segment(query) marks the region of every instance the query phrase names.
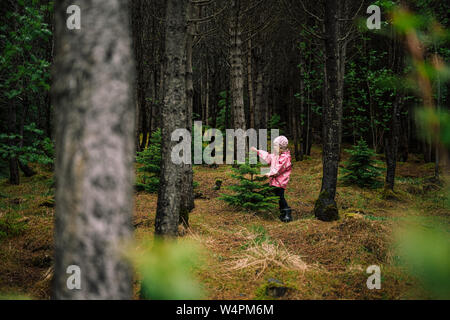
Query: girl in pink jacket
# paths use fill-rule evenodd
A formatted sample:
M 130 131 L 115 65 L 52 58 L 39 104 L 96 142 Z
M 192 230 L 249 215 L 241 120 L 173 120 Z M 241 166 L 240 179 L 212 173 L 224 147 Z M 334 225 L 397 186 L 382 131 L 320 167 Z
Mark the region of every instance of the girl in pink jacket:
M 279 136 L 274 141 L 274 154 L 270 154 L 263 150 L 258 150 L 255 148 L 250 149 L 255 152 L 268 164 L 270 164 L 270 172 L 265 175 L 269 177 L 269 185 L 274 187 L 275 193 L 280 199 L 279 204 L 281 214 L 279 219 L 284 222 L 288 222 L 292 221 L 291 210 L 286 201 L 284 194 L 286 188 L 289 181 L 292 169 L 291 156 L 288 147 L 288 139 L 284 136 Z

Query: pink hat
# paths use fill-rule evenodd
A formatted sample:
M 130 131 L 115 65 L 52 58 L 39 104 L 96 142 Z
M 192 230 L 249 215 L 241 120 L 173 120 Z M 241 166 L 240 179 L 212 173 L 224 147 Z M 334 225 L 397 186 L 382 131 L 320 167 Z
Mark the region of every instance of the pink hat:
M 274 144 L 276 144 L 283 148 L 286 148 L 288 145 L 288 139 L 284 136 L 278 136 L 278 137 L 274 139 Z

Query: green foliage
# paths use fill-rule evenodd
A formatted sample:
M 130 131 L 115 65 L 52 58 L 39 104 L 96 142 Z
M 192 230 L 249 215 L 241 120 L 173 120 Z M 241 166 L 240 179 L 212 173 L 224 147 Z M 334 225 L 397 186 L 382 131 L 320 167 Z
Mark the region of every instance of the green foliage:
M 24 137 L 16 134 L 10 134 L 0 133 L 0 157 L 4 160 L 17 157 L 19 161 L 25 164 L 29 162 L 38 163 L 46 165 L 53 165 L 54 159 L 54 149 L 53 142 L 48 137 L 44 137 L 44 132 L 36 127 L 36 126 L 33 122 L 29 125 L 24 125 Z M 24 140 L 23 146 L 18 145 L 15 141 Z
M 26 227 L 26 223 L 20 219 L 23 218 L 15 211 L 8 212 L 0 218 L 0 241 L 4 239 L 9 237 L 13 237 L 19 235 L 24 231 Z
M 12 22 L 0 27 L 1 34 L 0 39 L 4 44 L 0 56 L 0 72 L 4 78 L 0 84 L 0 90 L 7 99 L 12 100 L 22 95 L 36 93 L 43 89 L 50 90 L 50 81 L 49 62 L 41 58 L 35 48 L 35 44 L 42 41 L 49 41 L 52 34 L 48 26 L 44 21 L 44 14 L 48 11 L 52 10 L 52 6 L 38 5 L 37 1 L 31 1 L 19 1 L 18 3 L 21 8 L 19 12 L 7 12 L 6 17 Z
M 234 192 L 230 195 L 226 194 L 222 194 L 220 198 L 232 206 L 241 209 L 252 212 L 262 212 L 267 211 L 276 207 L 276 201 L 278 201 L 278 197 L 273 194 L 273 187 L 269 186 L 268 183 L 263 183 L 267 178 L 263 176 L 259 176 L 261 164 L 249 164 L 248 159 L 245 164 L 241 164 L 232 169 L 234 173 L 230 175 L 239 182 L 236 184 L 226 188 Z
M 157 240 L 152 247 L 146 246 L 145 250 L 137 254 L 135 258 L 136 265 L 138 270 L 141 275 L 141 288 L 140 295 L 142 299 L 161 300 L 190 300 L 202 298 L 203 294 L 201 288 L 192 275 L 192 269 L 197 267 L 199 258 L 201 253 L 193 244 L 179 243 Z
M 432 109 L 420 108 L 416 110 L 417 122 L 423 125 L 424 130 L 420 133 L 425 137 L 424 131 L 428 133 L 430 132 L 443 143 L 446 147 L 450 147 L 450 112 L 444 110 L 436 111 Z M 439 131 L 434 130 L 439 127 Z
M 399 93 L 399 91 L 407 87 L 408 83 L 402 80 L 385 64 L 389 57 L 388 52 L 369 48 L 369 41 L 375 40 L 368 37 L 363 38 L 366 44 L 358 44 L 354 47 L 359 53 L 358 57 L 348 63 L 347 70 L 345 77 L 346 97 L 344 100 L 344 115 L 343 130 L 345 135 L 352 135 L 356 138 L 366 137 L 371 133 L 373 139 L 380 139 L 373 135 L 384 130 L 389 130 L 393 106 L 395 98 Z M 402 95 L 401 104 L 411 103 L 410 100 L 414 100 L 414 97 L 409 95 Z M 375 144 L 380 143 L 376 141 L 371 141 Z
M 297 65 L 297 67 L 304 82 L 304 92 L 293 94 L 298 99 L 302 98 L 305 105 L 308 108 L 315 114 L 319 116 L 322 114 L 322 99 L 321 99 L 323 91 L 323 62 L 323 53 L 316 51 L 314 46 L 305 42 L 299 42 L 298 44 L 299 54 L 303 56 L 304 62 Z M 305 39 L 311 36 L 305 30 L 300 31 L 301 38 Z M 311 27 L 315 32 L 319 32 L 316 26 Z M 310 62 L 316 60 L 315 64 Z M 303 119 L 300 120 L 303 126 Z M 321 57 L 318 60 L 317 57 Z
M 0 162 L 3 163 L 11 157 L 18 157 L 21 163 L 35 162 L 53 165 L 53 156 L 50 151 L 54 148 L 52 142 L 44 137 L 43 132 L 37 129 L 32 120 L 40 116 L 38 108 L 43 95 L 50 89 L 50 64 L 47 60 L 52 34 L 49 26 L 45 22 L 46 16 L 50 15 L 53 10 L 53 2 L 43 5 L 42 1 L 30 0 L 16 1 L 16 12 L 5 12 L 0 27 L 0 101 L 14 109 L 18 123 L 25 123 L 23 135 L 17 131 L 7 133 L 3 131 L 0 135 Z M 0 126 L 6 127 L 6 119 L 3 112 Z M 0 172 L 2 169 L 3 165 L 0 163 Z
M 216 128 L 221 131 L 223 132 L 226 128 L 227 125 L 226 120 L 226 114 L 229 113 L 229 106 L 227 106 L 227 91 L 223 91 L 221 92 L 220 93 L 220 98 L 218 102 L 218 114 L 216 120 Z
M 143 172 L 142 176 L 138 180 L 136 183 L 137 190 L 141 191 L 143 190 L 150 193 L 155 193 L 158 191 L 159 183 L 159 178 L 161 170 L 161 130 L 159 129 L 152 133 L 150 138 L 150 142 L 147 148 L 141 152 L 138 152 L 136 161 L 143 166 L 138 168 L 138 172 Z
M 411 273 L 420 278 L 422 282 L 433 295 L 433 298 L 442 299 L 450 299 L 450 230 L 442 226 L 435 224 L 430 225 L 424 222 L 413 227 L 409 226 L 404 232 L 399 232 L 397 242 L 397 250 L 402 262 L 407 266 Z
M 363 139 L 360 139 L 357 145 L 350 149 L 345 150 L 350 153 L 350 159 L 344 163 L 345 167 L 341 169 L 345 175 L 340 179 L 347 184 L 354 184 L 363 187 L 375 188 L 380 186 L 381 182 L 377 180 L 383 170 L 382 168 L 374 166 L 381 163 L 374 159 L 375 153 L 372 149 L 369 149 L 366 143 Z
M 282 128 L 286 126 L 286 123 L 281 121 L 281 117 L 277 114 L 274 114 L 270 119 L 268 124 L 269 128 L 267 129 L 279 129 L 279 134 L 282 135 L 283 135 L 284 130 Z

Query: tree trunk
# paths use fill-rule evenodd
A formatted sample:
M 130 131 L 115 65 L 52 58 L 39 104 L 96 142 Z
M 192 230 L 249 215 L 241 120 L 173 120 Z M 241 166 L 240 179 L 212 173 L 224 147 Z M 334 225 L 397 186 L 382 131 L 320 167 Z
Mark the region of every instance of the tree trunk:
M 90 8 L 83 10 L 81 31 L 71 31 L 66 28 L 67 8 L 73 2 L 65 0 L 55 2 L 56 30 L 56 54 L 53 72 L 53 85 L 52 98 L 57 112 L 56 145 L 56 186 L 55 237 L 55 272 L 53 286 L 53 296 L 57 299 L 131 299 L 133 295 L 132 270 L 128 263 L 121 257 L 123 246 L 132 240 L 133 182 L 133 161 L 135 150 L 134 137 L 135 109 L 133 103 L 134 66 L 128 20 L 128 2 L 118 0 L 76 1 L 81 8 Z M 70 272 L 69 265 L 80 267 L 81 289 L 71 291 L 68 287 Z
M 338 11 L 338 0 L 330 0 L 325 2 L 325 34 L 327 38 L 325 42 L 326 62 L 327 98 L 327 103 L 324 108 L 323 113 L 323 174 L 321 191 L 318 199 L 315 204 L 314 213 L 319 220 L 330 221 L 338 219 L 338 209 L 335 200 L 339 159 L 340 145 L 340 139 L 342 128 L 342 110 L 339 104 L 340 95 L 339 91 L 338 74 L 338 20 L 336 15 Z
M 438 137 L 436 137 L 434 143 L 435 141 L 435 164 L 434 177 L 436 181 L 440 180 L 439 168 L 440 146 L 440 142 Z M 440 111 L 441 105 L 441 83 L 439 71 L 436 76 L 437 98 L 436 105 L 437 103 L 437 113 L 440 114 L 441 110 Z M 438 63 L 437 59 L 438 55 L 438 52 L 436 42 L 434 42 L 434 50 L 436 62 L 436 66 Z
M 245 130 L 246 126 L 244 103 L 244 87 L 242 53 L 241 25 L 240 10 L 240 0 L 232 0 L 231 3 L 230 28 L 230 59 L 231 71 L 230 75 L 231 95 L 231 104 L 233 119 L 233 125 L 235 129 L 239 128 Z
M 255 128 L 255 103 L 253 95 L 253 86 L 252 65 L 252 43 L 250 38 L 248 41 L 247 66 L 248 88 L 249 102 L 250 124 L 250 128 Z
M 187 30 L 186 49 L 186 128 L 191 134 L 192 130 L 193 98 L 194 91 L 193 82 L 192 52 L 193 50 L 193 34 L 195 29 L 193 25 L 190 25 Z M 192 164 L 184 164 L 184 172 L 182 176 L 182 184 L 180 216 L 180 221 L 178 222 L 188 228 L 189 225 L 189 214 L 194 208 L 193 173 Z M 187 17 L 191 19 L 193 13 L 192 6 L 190 2 L 187 7 Z M 206 110 L 208 110 L 208 101 L 206 104 Z M 209 81 L 207 72 L 207 82 Z
M 20 168 L 26 177 L 31 177 L 37 174 L 38 173 L 31 168 L 31 167 L 24 163 L 20 161 L 18 161 L 18 164 Z
M 178 141 L 171 141 L 171 134 L 177 129 L 187 128 L 186 91 L 186 50 L 187 24 L 186 17 L 188 0 L 167 0 L 166 17 L 165 44 L 164 99 L 164 106 L 161 111 L 162 143 L 162 161 L 155 227 L 155 232 L 156 236 L 169 237 L 176 237 L 178 233 L 182 195 L 182 188 L 179 187 L 183 184 L 182 176 L 185 172 L 185 166 L 182 164 L 176 164 L 171 161 L 171 153 L 174 146 L 178 144 Z
M 295 101 L 296 98 L 294 96 L 293 87 L 290 88 L 291 114 L 291 126 L 294 145 L 294 153 L 296 161 L 300 161 L 300 157 L 298 141 L 298 125 L 299 127 L 298 120 L 298 114 Z
M 209 67 L 208 60 L 206 60 L 206 70 L 205 97 L 205 122 L 208 127 L 210 124 L 209 120 L 210 116 L 210 72 Z M 191 54 L 191 61 L 192 59 L 192 52 Z M 193 86 L 192 89 L 193 91 Z
M 394 190 L 395 176 L 398 149 L 399 135 L 399 106 L 401 98 L 399 94 L 397 94 L 393 107 L 390 123 L 390 129 L 385 133 L 384 138 L 384 146 L 386 158 L 386 164 L 387 168 L 386 175 L 385 188 L 388 188 L 393 191 Z
M 301 138 L 304 126 L 303 121 L 304 108 L 305 102 L 304 104 L 305 98 L 304 99 L 305 92 L 304 73 L 304 68 L 305 62 L 303 57 L 303 53 L 301 51 L 300 56 L 300 62 L 299 66 L 300 70 L 299 89 L 300 104 L 299 113 L 295 112 L 295 123 L 294 121 L 295 129 L 294 134 L 295 152 L 295 156 L 297 161 L 303 161 L 303 144 L 306 142 Z
M 17 155 L 13 156 L 10 156 L 9 161 L 9 183 L 13 185 L 20 185 L 20 177 L 19 172 L 18 159 Z M 8 106 L 8 130 L 9 134 L 16 134 L 16 109 L 15 104 L 11 100 Z M 9 140 L 10 147 L 14 147 L 17 143 L 17 139 Z
M 258 66 L 257 65 L 258 71 L 257 70 L 256 87 L 255 109 L 255 111 L 254 119 L 256 126 L 257 129 L 260 129 L 265 128 L 263 119 L 265 114 L 263 108 L 263 99 L 264 95 L 263 88 L 264 83 L 263 82 L 263 74 L 262 69 Z
M 384 146 L 386 158 L 386 163 L 387 169 L 386 173 L 385 188 L 394 191 L 396 163 L 398 158 L 398 153 L 400 130 L 400 116 L 403 97 L 403 89 L 393 91 L 395 98 L 391 112 L 389 129 L 385 131 L 384 138 Z M 403 49 L 398 39 L 394 37 L 392 44 L 396 53 L 392 58 L 394 69 L 395 74 L 401 74 L 403 70 Z

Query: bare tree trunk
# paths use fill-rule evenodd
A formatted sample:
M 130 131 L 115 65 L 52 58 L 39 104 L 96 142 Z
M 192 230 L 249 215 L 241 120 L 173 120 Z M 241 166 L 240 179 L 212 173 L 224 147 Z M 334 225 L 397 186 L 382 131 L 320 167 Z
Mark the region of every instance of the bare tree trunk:
M 257 65 L 258 70 L 257 72 L 256 87 L 255 110 L 254 120 L 258 129 L 265 128 L 264 123 L 265 114 L 263 105 L 264 101 L 263 100 L 264 96 L 263 87 L 264 86 L 263 79 L 263 73 L 262 69 L 258 66 Z
M 53 296 L 57 299 L 131 299 L 133 294 L 132 271 L 126 260 L 121 257 L 123 246 L 133 238 L 132 225 L 133 195 L 133 159 L 135 151 L 134 136 L 135 110 L 133 103 L 134 68 L 128 19 L 128 3 L 120 0 L 80 0 L 76 3 L 82 8 L 90 8 L 83 11 L 82 31 L 71 31 L 66 28 L 67 8 L 73 1 L 64 0 L 55 2 L 56 29 L 56 55 L 53 72 L 52 99 L 57 111 L 56 146 L 56 186 L 55 237 L 55 272 L 53 286 Z M 68 266 L 79 266 L 81 273 L 81 290 L 68 290 Z
M 240 7 L 240 0 L 231 0 L 230 33 L 230 58 L 231 72 L 230 76 L 231 92 L 231 103 L 233 118 L 234 129 L 242 128 L 240 129 L 246 129 L 244 102 L 244 89 L 243 84 L 244 82 L 243 75 L 242 49 Z
M 20 179 L 18 161 L 18 156 L 10 156 L 9 161 L 9 183 L 13 185 L 20 185 Z M 8 128 L 9 134 L 16 134 L 16 110 L 15 103 L 10 102 L 8 106 Z M 11 147 L 17 144 L 17 139 L 13 139 L 9 143 Z
M 209 67 L 208 60 L 206 60 L 206 81 L 205 86 L 206 84 L 205 93 L 205 122 L 207 126 L 209 126 L 210 108 L 210 99 L 209 101 L 210 95 L 210 80 Z
M 296 106 L 293 88 L 291 85 L 290 90 L 291 120 L 292 134 L 294 142 L 294 153 L 296 161 L 299 161 L 300 159 L 299 147 L 298 142 L 298 125 L 299 127 L 298 118 L 298 111 Z
M 440 146 L 439 138 L 435 138 L 435 164 L 434 177 L 436 181 L 439 181 L 440 177 L 439 170 L 439 160 L 440 154 L 439 150 Z M 438 114 L 440 114 L 441 102 L 441 84 L 440 75 L 441 74 L 437 73 L 436 83 L 437 91 L 437 102 L 436 100 L 437 106 L 437 110 Z M 438 56 L 438 52 L 436 42 L 434 42 L 435 60 Z
M 390 130 L 385 133 L 384 138 L 384 146 L 386 158 L 386 163 L 387 167 L 386 176 L 385 187 L 393 191 L 394 190 L 395 176 L 397 157 L 398 152 L 399 132 L 399 106 L 401 99 L 400 95 L 397 94 L 393 107 L 390 123 Z
M 247 66 L 247 72 L 248 88 L 249 102 L 250 124 L 250 128 L 255 128 L 255 103 L 253 93 L 253 87 L 252 66 L 252 43 L 250 38 L 248 41 Z
M 186 49 L 186 128 L 191 134 L 192 130 L 193 98 L 194 91 L 193 82 L 192 52 L 193 50 L 193 40 L 194 26 L 190 25 L 187 30 Z M 187 227 L 189 226 L 189 214 L 194 208 L 193 173 L 192 164 L 184 164 L 184 172 L 182 176 L 182 184 L 180 216 L 180 223 Z M 193 11 L 191 2 L 187 6 L 187 17 L 192 18 Z M 208 110 L 208 101 L 206 105 L 206 110 Z M 209 81 L 207 74 L 207 82 Z
M 299 63 L 300 71 L 299 87 L 300 107 L 300 111 L 299 115 L 296 111 L 294 114 L 295 118 L 294 126 L 295 125 L 294 139 L 295 147 L 295 156 L 297 161 L 303 161 L 303 145 L 305 142 L 301 137 L 303 130 L 304 125 L 303 123 L 303 118 L 304 111 L 305 91 L 304 86 L 305 88 L 304 77 L 304 68 L 305 62 L 303 56 L 303 52 L 300 55 L 300 65 Z
M 179 188 L 183 183 L 182 175 L 186 172 L 184 164 L 176 164 L 171 161 L 171 151 L 178 141 L 171 141 L 171 134 L 177 129 L 187 128 L 186 91 L 186 59 L 187 21 L 186 17 L 188 0 L 168 0 L 166 10 L 165 53 L 165 61 L 164 84 L 165 88 L 164 105 L 161 111 L 162 143 L 162 160 L 160 181 L 155 226 L 155 234 L 158 236 L 164 236 L 176 237 L 178 233 L 178 227 L 180 215 L 182 195 L 183 188 Z
M 325 2 L 325 34 L 327 38 L 325 42 L 326 60 L 327 103 L 324 107 L 323 114 L 323 174 L 321 191 L 318 199 L 315 204 L 314 213 L 319 220 L 330 221 L 338 219 L 338 209 L 335 200 L 339 159 L 341 130 L 342 130 L 342 109 L 340 108 L 339 101 L 340 96 L 339 92 L 338 71 L 339 66 L 338 59 L 338 38 L 339 34 L 337 13 L 339 8 L 338 0 L 330 0 Z
M 400 131 L 400 123 L 399 123 L 403 97 L 403 93 L 398 90 L 394 91 L 395 97 L 390 117 L 390 123 L 389 130 L 386 131 L 384 135 L 384 146 L 386 158 L 386 165 L 387 167 L 385 185 L 385 189 L 394 190 L 396 164 L 398 157 L 398 151 Z M 396 53 L 393 57 L 394 72 L 401 75 L 403 68 L 403 50 L 398 39 L 394 38 L 392 42 L 393 48 Z
M 25 93 L 23 98 L 22 109 L 22 114 L 20 118 L 20 122 L 19 127 L 20 125 L 19 133 L 21 137 L 20 136 L 19 143 L 19 148 L 23 149 L 24 143 L 24 131 L 25 119 L 28 118 L 29 100 L 27 94 Z M 18 158 L 18 164 L 21 171 L 23 172 L 26 177 L 30 177 L 36 175 L 37 173 L 30 167 L 29 167 L 27 163 L 22 161 Z

